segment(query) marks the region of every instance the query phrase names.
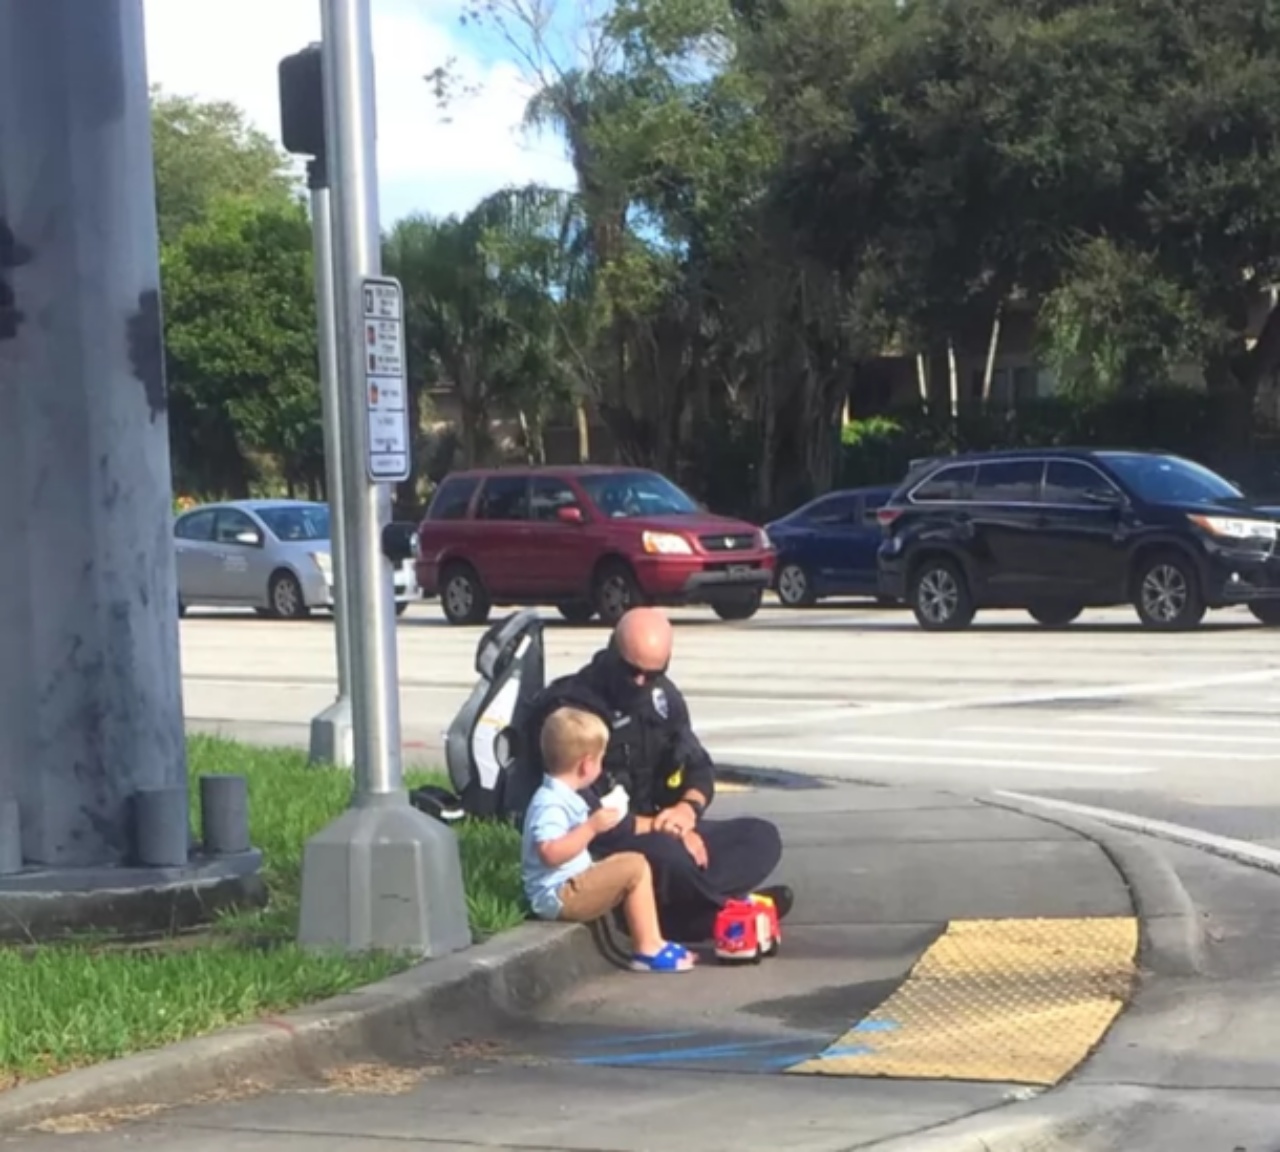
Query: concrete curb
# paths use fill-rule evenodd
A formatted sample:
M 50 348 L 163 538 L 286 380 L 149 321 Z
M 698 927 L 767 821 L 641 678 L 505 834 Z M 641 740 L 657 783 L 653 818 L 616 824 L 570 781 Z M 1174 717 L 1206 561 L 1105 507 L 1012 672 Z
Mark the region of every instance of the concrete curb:
M 397 1061 L 499 1018 L 525 1012 L 580 980 L 609 968 L 609 961 L 590 929 L 580 926 L 527 923 L 477 947 L 423 964 L 383 981 L 291 1013 L 24 1085 L 0 1094 L 0 1133 L 10 1132 L 57 1117 L 147 1106 L 169 1106 L 250 1083 L 263 1088 L 314 1076 L 325 1067 L 350 1059 Z
M 736 764 L 724 764 L 717 762 L 715 768 L 717 779 L 736 784 L 784 790 L 819 790 L 830 789 L 833 784 L 821 778 L 791 771 L 760 766 Z
M 865 1152 L 1079 1152 L 1085 1140 L 1137 1108 L 1151 1095 L 1144 1090 L 1104 1091 L 1091 1098 L 1075 1098 L 1080 1092 L 1068 1088 L 1046 1092 L 1030 1100 L 1005 1104 L 930 1129 L 861 1146 Z
M 1143 967 L 1154 974 L 1166 976 L 1200 976 L 1206 971 L 1206 941 L 1202 918 L 1176 872 L 1157 846 L 1145 839 L 1092 820 L 1004 798 L 976 797 L 980 804 L 1005 809 L 1069 830 L 1097 844 L 1122 876 L 1131 893 L 1140 925 L 1140 960 Z

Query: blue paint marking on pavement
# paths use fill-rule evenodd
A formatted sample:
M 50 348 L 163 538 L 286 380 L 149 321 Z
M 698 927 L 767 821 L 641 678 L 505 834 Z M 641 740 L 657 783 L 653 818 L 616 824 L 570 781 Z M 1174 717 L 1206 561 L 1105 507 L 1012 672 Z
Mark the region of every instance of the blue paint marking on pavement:
M 731 1059 L 747 1055 L 750 1050 L 796 1043 L 795 1039 L 790 1037 L 758 1041 L 747 1041 L 699 1047 L 667 1049 L 654 1052 L 634 1052 L 609 1055 L 578 1057 L 574 1062 L 584 1065 L 632 1065 L 653 1064 L 700 1060 Z
M 821 1060 L 846 1057 L 863 1056 L 872 1054 L 874 1049 L 864 1045 L 854 1045 L 852 1046 L 842 1046 L 829 1048 L 822 1051 L 817 1058 Z
M 896 1021 L 888 1020 L 863 1020 L 856 1025 L 851 1031 L 863 1033 L 896 1031 L 899 1026 Z
M 872 1055 L 874 1050 L 865 1046 L 846 1046 L 826 1049 L 816 1054 L 808 1050 L 768 1058 L 764 1063 L 764 1067 L 788 1070 L 800 1064 L 836 1058 Z
M 817 1058 L 810 1047 L 793 1052 L 769 1057 L 760 1062 L 760 1067 L 769 1070 L 787 1070 L 795 1066 Z
M 697 1030 L 656 1033 L 629 1034 L 584 1040 L 579 1042 L 582 1047 L 595 1048 L 630 1045 L 689 1038 L 698 1035 Z

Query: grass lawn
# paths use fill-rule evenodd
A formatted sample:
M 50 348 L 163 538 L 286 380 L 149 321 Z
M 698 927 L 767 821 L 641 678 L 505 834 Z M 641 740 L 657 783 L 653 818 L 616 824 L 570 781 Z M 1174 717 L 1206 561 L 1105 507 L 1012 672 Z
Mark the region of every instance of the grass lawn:
M 303 951 L 293 943 L 299 905 L 301 857 L 305 841 L 346 809 L 352 781 L 348 771 L 308 767 L 304 753 L 193 736 L 188 743 L 193 805 L 198 804 L 198 776 L 210 773 L 240 773 L 248 778 L 253 845 L 262 850 L 271 899 L 264 911 L 228 916 L 208 931 L 139 948 L 97 940 L 24 949 L 0 949 L 0 1087 L 187 1038 L 351 990 L 409 966 L 403 958 L 385 955 L 350 957 Z M 469 822 L 457 824 L 473 933 L 480 939 L 515 925 L 524 918 L 519 871 L 519 840 L 513 828 Z M 412 788 L 432 778 L 416 774 L 407 781 Z

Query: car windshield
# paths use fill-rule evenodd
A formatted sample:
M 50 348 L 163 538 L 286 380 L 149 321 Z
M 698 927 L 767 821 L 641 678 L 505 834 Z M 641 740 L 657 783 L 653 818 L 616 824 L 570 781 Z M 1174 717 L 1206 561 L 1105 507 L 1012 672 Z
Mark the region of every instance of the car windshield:
M 1102 453 L 1102 458 L 1113 470 L 1140 498 L 1151 503 L 1192 504 L 1243 500 L 1244 492 L 1210 469 L 1178 457 Z
M 279 540 L 286 542 L 326 541 L 330 539 L 330 510 L 325 504 L 268 507 L 258 509 L 258 515 Z
M 677 486 L 657 473 L 638 471 L 615 473 L 598 473 L 581 477 L 580 482 L 590 499 L 609 518 L 632 518 L 697 514 L 700 510 L 696 502 Z

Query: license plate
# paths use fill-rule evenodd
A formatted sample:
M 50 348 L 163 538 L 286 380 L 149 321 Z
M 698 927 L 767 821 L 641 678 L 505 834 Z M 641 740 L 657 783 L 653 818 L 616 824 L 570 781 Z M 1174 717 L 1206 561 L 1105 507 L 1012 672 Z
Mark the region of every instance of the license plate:
M 752 570 L 752 566 L 748 564 L 733 564 L 728 567 L 727 571 L 731 575 L 739 576 L 748 574 Z

